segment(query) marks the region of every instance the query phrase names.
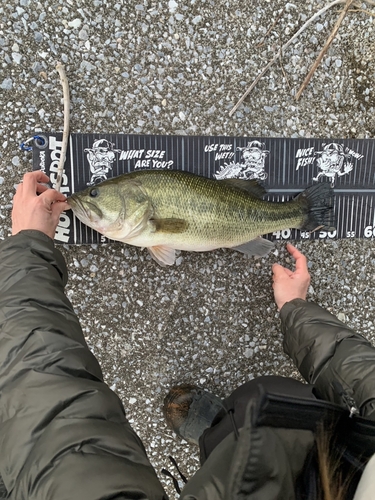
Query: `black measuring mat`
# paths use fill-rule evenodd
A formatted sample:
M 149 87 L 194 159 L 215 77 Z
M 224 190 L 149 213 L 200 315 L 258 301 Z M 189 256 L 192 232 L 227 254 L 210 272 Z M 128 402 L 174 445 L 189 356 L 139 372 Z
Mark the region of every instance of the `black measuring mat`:
M 308 187 L 319 182 L 329 182 L 334 189 L 334 206 L 336 227 L 334 231 L 316 231 L 312 233 L 289 228 L 264 236 L 272 240 L 328 239 L 347 238 L 375 238 L 375 159 L 374 155 L 375 139 L 337 139 L 240 137 L 210 136 L 181 136 L 114 134 L 99 134 L 70 134 L 61 192 L 67 196 L 107 179 L 135 170 L 154 169 L 171 169 L 188 171 L 206 177 L 219 179 L 234 178 L 249 180 L 258 179 L 268 192 L 264 199 L 271 201 L 287 201 Z M 56 174 L 61 152 L 62 133 L 42 133 L 33 145 L 33 170 L 41 169 L 50 177 L 52 185 L 56 182 Z M 107 242 L 106 238 L 83 224 L 69 211 L 62 214 L 55 239 L 63 243 L 73 244 Z

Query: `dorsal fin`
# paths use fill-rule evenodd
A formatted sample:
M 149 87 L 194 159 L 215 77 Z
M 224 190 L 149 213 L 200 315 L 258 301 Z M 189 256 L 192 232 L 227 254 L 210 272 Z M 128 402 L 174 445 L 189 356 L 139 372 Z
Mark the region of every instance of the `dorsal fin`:
M 249 180 L 245 180 L 233 178 L 229 178 L 219 181 L 225 183 L 233 187 L 247 192 L 251 194 L 255 197 L 261 199 L 266 193 L 266 189 L 255 179 Z

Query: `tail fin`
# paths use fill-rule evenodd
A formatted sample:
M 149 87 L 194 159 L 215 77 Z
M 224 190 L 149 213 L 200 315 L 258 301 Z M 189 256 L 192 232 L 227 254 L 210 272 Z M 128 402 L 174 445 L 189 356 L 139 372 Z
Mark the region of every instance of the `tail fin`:
M 311 231 L 320 228 L 330 231 L 334 230 L 335 223 L 333 210 L 334 204 L 334 193 L 329 183 L 323 182 L 324 183 L 319 183 L 308 188 L 297 196 L 294 200 L 306 206 L 306 216 L 301 226 L 301 229 Z

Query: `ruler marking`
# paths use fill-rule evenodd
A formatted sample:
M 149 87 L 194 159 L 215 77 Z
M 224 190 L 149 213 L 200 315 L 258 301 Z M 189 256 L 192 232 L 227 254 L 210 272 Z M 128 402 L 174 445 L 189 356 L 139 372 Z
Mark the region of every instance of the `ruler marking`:
M 363 215 L 363 209 L 364 199 L 362 196 L 361 200 L 361 204 L 360 215 L 359 221 L 360 225 L 362 222 L 362 227 L 361 229 L 363 233 L 363 218 L 362 213 Z M 359 237 L 361 237 L 360 235 Z
M 352 195 L 352 204 L 351 209 L 350 224 L 349 231 L 353 231 L 353 227 L 354 211 L 354 195 Z
M 339 217 L 338 215 L 339 224 L 339 228 L 337 228 L 337 231 L 342 237 L 344 233 L 344 219 L 345 211 L 343 206 L 342 205 L 342 198 L 339 198 L 338 201 L 338 209 Z

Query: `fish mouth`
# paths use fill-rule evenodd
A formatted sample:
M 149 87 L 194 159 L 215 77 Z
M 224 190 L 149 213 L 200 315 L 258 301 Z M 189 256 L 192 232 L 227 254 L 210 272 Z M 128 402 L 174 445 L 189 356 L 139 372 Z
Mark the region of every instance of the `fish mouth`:
M 66 200 L 68 204 L 71 208 L 76 216 L 80 218 L 81 217 L 85 218 L 86 220 L 90 220 L 90 214 L 91 210 L 90 209 L 85 207 L 85 206 L 79 198 L 77 198 L 73 195 Z
M 102 211 L 94 204 L 87 201 L 82 201 L 79 196 L 77 198 L 74 194 L 67 199 L 67 203 L 71 208 L 75 216 L 84 223 L 90 227 L 96 229 L 95 225 L 102 219 L 103 215 Z
M 71 197 L 67 198 L 67 200 L 66 201 L 71 208 L 72 210 L 76 210 L 78 207 L 78 210 L 82 210 L 84 213 L 85 211 L 84 207 L 81 201 L 73 195 Z

